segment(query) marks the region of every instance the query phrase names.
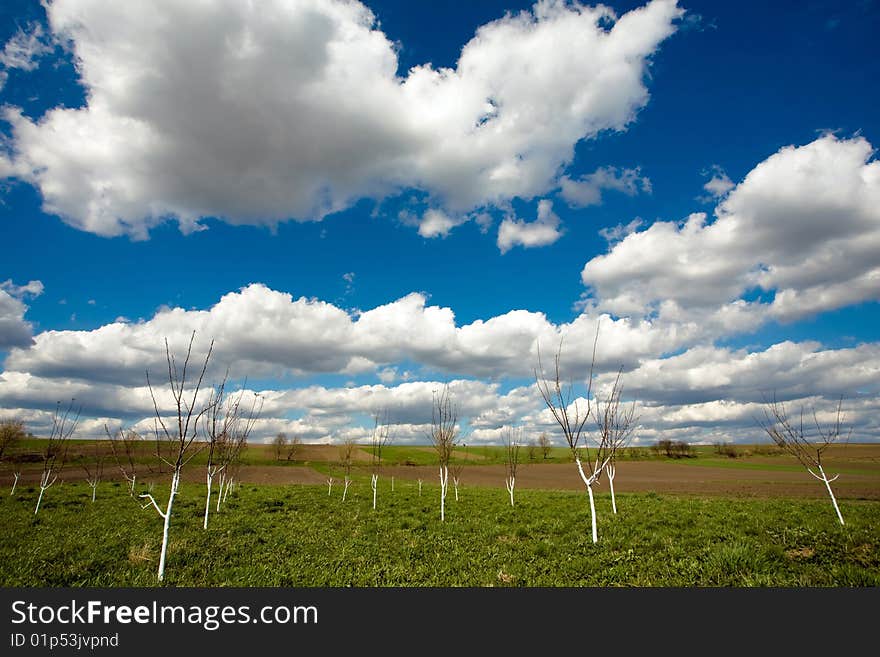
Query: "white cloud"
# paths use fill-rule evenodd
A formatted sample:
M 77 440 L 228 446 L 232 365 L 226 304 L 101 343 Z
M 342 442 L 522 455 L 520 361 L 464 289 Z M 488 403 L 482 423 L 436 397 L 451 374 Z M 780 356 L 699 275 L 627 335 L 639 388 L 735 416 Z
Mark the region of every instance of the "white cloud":
M 719 165 L 713 165 L 707 175 L 711 172 L 712 176 L 702 187 L 708 192 L 708 196 L 698 199 L 707 202 L 724 197 L 735 185 L 724 170 Z
M 196 353 L 204 353 L 211 338 L 215 340 L 214 366 L 221 372 L 229 365 L 234 376 L 265 376 L 372 372 L 407 361 L 463 376 L 530 377 L 539 347 L 554 352 L 564 334 L 571 374 L 579 376 L 586 370 L 597 323 L 601 323 L 599 348 L 600 368 L 634 367 L 641 359 L 659 356 L 705 337 L 709 324 L 674 324 L 600 316 L 591 308 L 567 324 L 552 324 L 543 313 L 519 310 L 458 326 L 451 308 L 427 305 L 424 295 L 415 292 L 393 302 L 363 311 L 350 312 L 316 299 L 296 298 L 256 283 L 224 296 L 206 311 L 161 307 L 149 321 L 111 323 L 89 331 L 45 331 L 37 335 L 30 349 L 12 349 L 4 364 L 6 370 L 44 377 L 143 385 L 145 369 L 160 373 L 165 367 L 164 340 L 167 336 L 173 350 L 184 349 L 193 331 L 197 331 Z
M 538 204 L 536 221 L 530 222 L 508 217 L 504 219 L 499 227 L 497 239 L 497 245 L 502 255 L 517 245 L 527 248 L 540 247 L 555 243 L 562 236 L 563 231 L 560 227 L 560 218 L 552 211 L 552 201 L 543 198 Z
M 874 150 L 864 137 L 840 140 L 828 134 L 802 147 L 785 147 L 756 166 L 715 209 L 715 220 L 709 224 L 704 213 L 694 213 L 684 223 L 656 222 L 645 230 L 629 234 L 606 254 L 589 260 L 582 272 L 582 281 L 591 289 L 597 308 L 615 313 L 640 315 L 675 310 L 681 318 L 690 312 L 700 315 L 739 301 L 749 290 L 758 289 L 776 293 L 772 304 L 750 304 L 777 319 L 788 320 L 862 301 L 880 299 L 880 163 L 870 160 Z
M 454 217 L 441 210 L 435 209 L 429 209 L 424 214 L 419 224 L 418 233 L 424 238 L 446 237 L 453 228 L 464 223 L 468 220 L 467 217 Z
M 399 74 L 395 45 L 377 28 L 371 11 L 357 1 L 271 0 L 257 4 L 228 0 L 182 3 L 170 0 L 111 3 L 95 0 L 56 0 L 46 7 L 53 35 L 69 43 L 88 98 L 85 108 L 53 108 L 36 123 L 12 107 L 5 114 L 12 127 L 12 155 L 0 162 L 0 171 L 27 180 L 40 189 L 46 210 L 79 229 L 103 235 L 143 238 L 159 223 L 173 218 L 184 231 L 197 230 L 200 217 L 213 216 L 238 224 L 270 224 L 291 219 L 312 221 L 352 205 L 359 197 L 381 198 L 412 186 L 426 192 L 447 216 L 462 216 L 476 209 L 545 194 L 556 186 L 558 173 L 571 161 L 575 144 L 607 130 L 624 130 L 650 98 L 645 83 L 648 62 L 683 13 L 673 0 L 655 0 L 616 19 L 611 9 L 548 0 L 480 27 L 462 50 L 456 69 L 434 69 L 429 63 Z
M 32 280 L 23 285 L 15 285 L 11 279 L 7 279 L 6 281 L 0 282 L 0 290 L 1 290 L 18 299 L 22 299 L 28 296 L 33 297 L 38 297 L 44 292 L 44 286 L 42 282 L 38 280 Z
M 0 351 L 5 351 L 13 348 L 29 346 L 32 342 L 32 325 L 23 318 L 28 307 L 18 299 L 12 296 L 4 290 L 0 288 Z
M 822 349 L 817 342 L 797 343 L 786 341 L 757 352 L 706 346 L 694 347 L 679 355 L 660 359 L 649 359 L 625 375 L 626 392 L 641 400 L 666 404 L 700 404 L 721 400 L 743 403 L 760 403 L 774 395 L 781 400 L 795 399 L 818 395 L 833 399 L 842 395 L 851 399 L 864 396 L 877 396 L 880 391 L 880 344 L 872 343 L 844 349 Z M 601 374 L 598 379 L 599 385 L 609 385 L 609 374 Z
M 602 204 L 602 190 L 613 190 L 621 192 L 632 197 L 640 192 L 649 193 L 653 190 L 650 180 L 641 174 L 640 168 L 619 170 L 614 167 L 601 167 L 594 172 L 581 177 L 575 180 L 563 175 L 560 180 L 561 190 L 561 195 L 570 207 L 579 208 Z
M 5 67 L 31 71 L 37 68 L 39 58 L 53 49 L 48 36 L 44 34 L 42 26 L 38 23 L 28 24 L 25 28 L 19 28 L 15 34 L 8 40 L 0 54 L 0 65 Z

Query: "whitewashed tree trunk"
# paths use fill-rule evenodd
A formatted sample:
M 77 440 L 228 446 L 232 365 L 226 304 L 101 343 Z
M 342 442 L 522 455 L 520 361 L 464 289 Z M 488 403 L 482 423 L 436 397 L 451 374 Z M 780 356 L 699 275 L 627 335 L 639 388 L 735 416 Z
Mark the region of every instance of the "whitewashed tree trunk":
M 331 496 L 332 490 L 333 478 L 329 477 L 327 481 L 328 485 L 328 497 Z
M 373 509 L 375 512 L 377 504 L 377 490 L 378 474 L 371 474 L 371 485 L 373 496 Z
M 440 473 L 439 473 L 441 492 L 441 521 L 445 521 L 445 501 L 448 488 L 448 466 L 440 466 Z
M 510 503 L 513 508 L 514 505 L 514 499 L 515 477 L 508 477 L 505 481 L 506 487 L 509 494 Z
M 209 469 L 206 476 L 207 494 L 203 524 L 203 529 L 206 530 L 208 525 L 208 521 L 210 506 L 212 486 L 213 474 L 211 470 Z M 218 511 L 219 509 L 219 505 L 220 493 L 218 493 Z
M 840 475 L 836 475 L 829 479 L 825 473 L 821 465 L 818 466 L 819 475 L 818 475 L 810 469 L 808 469 L 809 473 L 824 483 L 830 497 L 839 521 L 841 525 L 845 525 L 845 523 L 830 485 L 830 483 L 836 480 Z
M 222 499 L 224 504 L 229 493 L 236 488 L 237 484 L 234 479 L 235 478 L 230 477 L 228 481 L 225 484 Z
M 392 476 L 391 479 L 391 491 L 394 492 L 394 476 Z
M 88 485 L 91 487 L 92 491 L 91 500 L 93 504 L 96 499 L 96 489 L 98 482 L 97 478 L 96 480 L 87 480 Z
M 228 484 L 226 481 L 226 477 L 225 470 L 221 469 L 219 473 L 219 482 L 217 494 L 216 508 L 215 511 L 218 512 L 220 511 L 221 505 L 224 500 L 224 495 L 225 491 L 228 491 Z M 209 492 L 209 498 L 210 496 L 210 490 Z
M 10 495 L 14 495 L 17 484 L 20 477 L 20 472 L 14 472 L 14 482 L 11 491 Z
M 180 468 L 174 470 L 168 501 L 164 513 L 150 493 L 140 495 L 141 498 L 148 498 L 157 512 L 163 519 L 163 535 L 158 572 L 158 581 L 163 581 L 165 567 L 171 516 L 174 500 L 177 493 L 180 479 Z
M 455 497 L 456 502 L 460 501 L 459 500 L 459 478 L 457 477 L 453 477 L 453 481 Z
M 52 486 L 57 478 L 57 476 L 51 479 L 51 482 L 49 479 L 51 475 L 51 471 L 49 471 L 44 473 L 41 477 L 40 484 L 40 491 L 36 505 L 34 513 L 36 515 L 40 507 L 41 503 L 45 490 Z
M 616 465 L 609 462 L 605 467 L 605 470 L 608 477 L 611 495 L 613 513 L 617 515 L 616 501 L 613 481 L 616 474 Z
M 418 486 L 419 496 L 421 496 L 422 492 L 422 480 L 420 479 L 418 479 Z
M 344 479 L 344 487 L 342 499 L 342 502 L 344 502 L 346 498 L 348 488 L 349 488 L 350 483 L 350 479 L 347 475 Z
M 593 544 L 598 542 L 597 533 L 597 525 L 594 499 L 592 487 L 604 467 L 608 464 L 610 457 L 600 467 L 595 469 L 594 474 L 587 477 L 583 469 L 580 459 L 576 457 L 575 460 L 579 474 L 587 489 L 590 505 L 591 515 L 592 537 Z

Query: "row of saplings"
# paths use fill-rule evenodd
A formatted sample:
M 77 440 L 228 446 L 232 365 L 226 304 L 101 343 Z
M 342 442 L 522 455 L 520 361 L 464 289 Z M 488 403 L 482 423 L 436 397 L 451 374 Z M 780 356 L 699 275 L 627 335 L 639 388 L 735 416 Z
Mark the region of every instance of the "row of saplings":
M 243 405 L 243 391 L 237 395 L 226 394 L 226 380 L 212 389 L 205 403 L 197 404 L 213 349 L 212 341 L 197 379 L 192 383 L 186 379 L 195 334 L 191 336 L 182 368 L 178 367 L 165 339 L 169 384 L 175 415 L 170 422 L 163 417 L 147 372 L 147 383 L 155 410 L 156 454 L 171 471 L 171 487 L 163 510 L 150 490 L 139 494 L 146 508 L 152 506 L 164 522 L 158 573 L 160 583 L 164 578 L 170 523 L 183 468 L 197 454 L 207 449 L 206 485 L 207 493 L 203 526 L 207 530 L 214 479 L 218 480 L 216 511 L 235 486 L 241 454 L 262 408 L 262 400 L 256 394 L 248 406 Z M 637 426 L 634 403 L 623 404 L 620 370 L 606 398 L 594 399 L 592 392 L 592 366 L 585 396 L 575 396 L 573 385 L 561 382 L 561 343 L 555 358 L 554 377 L 545 376 L 539 355 L 535 376 L 537 388 L 552 417 L 560 427 L 589 498 L 593 543 L 598 541 L 593 487 L 604 473 L 609 482 L 613 513 L 617 513 L 614 485 L 617 453 L 629 443 Z M 828 477 L 821 463 L 824 450 L 843 437 L 842 401 L 838 403 L 835 421 L 823 428 L 815 417 L 815 435 L 809 436 L 803 424 L 791 421 L 782 402 L 768 401 L 762 428 L 777 445 L 796 457 L 813 476 L 824 483 L 840 523 L 845 524 L 830 484 L 838 477 Z M 439 458 L 440 518 L 444 521 L 451 458 L 459 437 L 457 409 L 447 385 L 433 395 L 430 438 Z M 45 446 L 35 515 L 39 510 L 45 491 L 54 484 L 66 456 L 66 443 L 75 430 L 79 416 L 72 403 L 64 410 L 57 405 L 51 431 Z M 139 434 L 123 428 L 113 434 L 105 427 L 115 460 L 127 482 L 132 497 L 136 494 Z M 390 423 L 387 412 L 375 414 L 371 442 L 373 465 L 371 480 L 374 510 L 377 504 L 378 472 L 382 450 L 390 438 Z M 505 484 L 512 506 L 523 430 L 507 427 L 502 432 L 507 468 Z M 23 433 L 23 424 L 6 422 L 0 428 L 0 457 L 16 436 Z M 94 499 L 102 468 L 97 446 L 93 464 L 82 463 Z M 350 486 L 353 442 L 345 442 L 341 455 L 345 469 L 343 502 Z M 595 446 L 591 449 L 582 443 L 587 433 L 594 433 Z M 454 472 L 453 483 L 458 498 L 458 471 Z M 13 494 L 21 472 L 14 472 Z M 200 427 L 206 439 L 196 443 Z M 328 495 L 332 490 L 333 478 L 328 478 Z

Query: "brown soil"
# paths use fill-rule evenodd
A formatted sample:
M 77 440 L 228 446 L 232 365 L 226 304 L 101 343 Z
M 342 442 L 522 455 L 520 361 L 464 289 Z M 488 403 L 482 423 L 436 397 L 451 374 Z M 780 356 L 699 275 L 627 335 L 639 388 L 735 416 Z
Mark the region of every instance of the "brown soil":
M 655 492 L 660 493 L 757 497 L 797 497 L 820 498 L 827 495 L 824 486 L 804 470 L 750 469 L 736 466 L 743 463 L 758 465 L 798 465 L 792 457 L 755 455 L 739 459 L 729 467 L 718 467 L 693 461 L 681 462 L 666 460 L 619 461 L 615 492 Z M 880 445 L 852 445 L 832 448 L 824 459 L 828 473 L 843 472 L 833 486 L 835 494 L 842 499 L 861 499 L 880 500 Z M 518 489 L 585 490 L 573 464 L 524 464 L 519 465 L 516 484 Z M 328 476 L 308 466 L 281 463 L 277 465 L 256 465 L 240 467 L 239 480 L 245 483 L 264 484 L 325 484 Z M 506 474 L 504 465 L 469 465 L 461 471 L 461 485 L 503 488 Z M 413 486 L 419 478 L 428 486 L 437 485 L 437 466 L 399 466 L 382 466 L 382 479 L 393 476 L 403 485 Z M 324 464 L 338 460 L 338 445 L 302 445 L 296 460 Z M 42 464 L 25 464 L 19 485 L 32 486 L 38 481 Z M 353 476 L 367 478 L 369 455 L 365 450 L 356 450 L 358 466 L 354 468 Z M 204 468 L 193 464 L 184 471 L 184 480 L 194 482 L 204 482 Z M 84 480 L 84 471 L 68 467 L 59 479 L 78 481 Z M 0 486 L 10 486 L 13 478 L 7 466 L 0 474 Z M 168 474 L 142 474 L 139 479 L 147 481 L 166 481 Z M 107 464 L 104 479 L 120 479 L 118 469 Z M 608 493 L 608 480 L 603 476 L 596 490 Z M 333 479 L 341 480 L 342 472 L 337 470 Z

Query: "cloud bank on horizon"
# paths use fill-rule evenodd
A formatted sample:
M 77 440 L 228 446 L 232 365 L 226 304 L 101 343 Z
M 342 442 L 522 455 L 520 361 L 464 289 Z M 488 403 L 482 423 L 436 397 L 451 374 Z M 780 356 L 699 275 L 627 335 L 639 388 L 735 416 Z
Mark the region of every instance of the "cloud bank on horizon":
M 714 164 L 702 172 L 704 195 L 673 203 L 675 216 L 623 216 L 593 228 L 606 242 L 581 248 L 573 220 L 602 208 L 607 198 L 660 204 L 656 173 L 622 157 L 597 163 L 577 154 L 632 129 L 652 100 L 650 67 L 679 29 L 687 11 L 672 0 L 656 0 L 618 16 L 610 7 L 546 0 L 478 26 L 452 68 L 425 63 L 400 71 L 400 49 L 367 6 L 356 1 L 276 0 L 256 6 L 223 0 L 195 4 L 57 0 L 45 6 L 45 22 L 17 29 L 0 55 L 4 84 L 33 73 L 47 57 L 70 57 L 86 99 L 80 107 L 50 106 L 38 117 L 7 101 L 0 176 L 38 191 L 45 222 L 53 217 L 88 237 L 112 263 L 115 236 L 144 243 L 161 267 L 164 240 L 193 240 L 210 219 L 235 226 L 326 221 L 336 213 L 369 226 L 388 199 L 411 199 L 389 217 L 399 231 L 416 232 L 440 258 L 464 239 L 489 241 L 496 251 L 485 267 L 541 268 L 527 260 L 555 248 L 582 287 L 565 321 L 558 307 L 509 311 L 460 322 L 454 305 L 432 304 L 431 290 L 417 287 L 360 309 L 308 290 L 300 297 L 249 269 L 240 288 L 209 291 L 214 300 L 198 307 L 162 306 L 146 292 L 138 321 L 120 317 L 85 328 L 64 328 L 38 316 L 51 288 L 42 262 L 0 284 L 0 418 L 24 418 L 38 433 L 58 400 L 74 398 L 84 406 L 83 435 L 99 434 L 104 424 L 149 428 L 153 404 L 143 374 L 164 370 L 164 339 L 181 350 L 194 330 L 200 351 L 215 340 L 212 378 L 228 371 L 264 399 L 264 412 L 254 434 L 263 440 L 282 430 L 314 442 L 366 437 L 363 418 L 380 408 L 390 408 L 399 442 L 423 442 L 434 389 L 449 381 L 472 442 L 498 442 L 503 426 L 521 424 L 529 435 L 555 429 L 533 384 L 538 354 L 552 354 L 563 339 L 565 375 L 583 381 L 598 330 L 596 394 L 603 395 L 622 366 L 626 395 L 640 403 L 639 443 L 649 444 L 660 437 L 702 442 L 759 440 L 754 419 L 768 395 L 821 411 L 843 395 L 856 440 L 880 440 L 880 346 L 875 337 L 833 347 L 808 336 L 810 322 L 845 308 L 874 307 L 880 298 L 880 165 L 868 136 L 822 132 L 810 140 L 768 148 L 739 177 Z M 344 262 L 345 296 L 357 296 L 362 262 Z M 463 304 L 479 282 L 468 279 L 456 291 Z M 128 290 L 139 276 L 113 265 Z M 182 236 L 157 232 L 167 222 L 177 222 Z M 376 204 L 372 213 L 356 209 L 364 198 Z M 533 203 L 533 214 L 523 219 L 523 202 Z M 457 239 L 471 221 L 478 230 Z

